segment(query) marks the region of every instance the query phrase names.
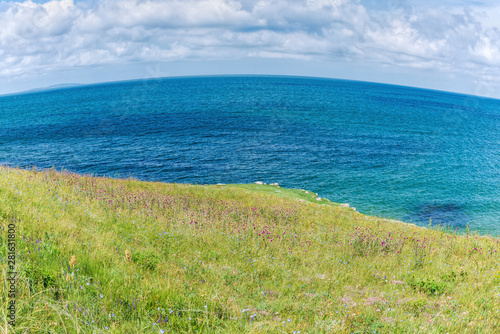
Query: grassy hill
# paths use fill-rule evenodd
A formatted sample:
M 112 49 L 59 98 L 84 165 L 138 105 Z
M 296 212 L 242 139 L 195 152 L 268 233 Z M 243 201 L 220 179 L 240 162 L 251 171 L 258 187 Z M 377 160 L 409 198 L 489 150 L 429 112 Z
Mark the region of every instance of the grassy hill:
M 500 327 L 500 282 L 498 238 L 470 234 L 464 235 L 366 216 L 305 191 L 266 185 L 194 185 L 158 183 L 85 176 L 65 172 L 24 170 L 0 167 L 0 257 L 1 261 L 0 326 L 5 333 L 211 333 L 495 333 Z M 16 327 L 8 326 L 8 227 L 15 223 L 16 253 Z

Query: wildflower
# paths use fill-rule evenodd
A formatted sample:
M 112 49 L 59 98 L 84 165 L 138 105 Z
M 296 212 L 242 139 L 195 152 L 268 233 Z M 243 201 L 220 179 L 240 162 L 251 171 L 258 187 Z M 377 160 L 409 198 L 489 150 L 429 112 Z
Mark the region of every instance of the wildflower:
M 128 249 L 126 250 L 125 251 L 126 260 L 129 262 L 132 260 L 131 253 Z
M 72 268 L 73 270 L 76 263 L 76 255 L 72 255 L 71 259 L 70 259 L 69 263 Z

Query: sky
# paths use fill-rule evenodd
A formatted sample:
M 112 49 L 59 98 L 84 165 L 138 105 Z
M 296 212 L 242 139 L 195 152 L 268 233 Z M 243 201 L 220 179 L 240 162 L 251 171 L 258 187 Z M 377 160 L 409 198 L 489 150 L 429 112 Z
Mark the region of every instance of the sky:
M 96 0 L 0 1 L 0 95 L 66 83 L 87 83 L 174 76 L 242 74 L 291 75 L 336 78 L 387 83 L 456 92 L 500 99 L 500 3 L 490 0 L 479 1 L 451 0 L 277 0 Z

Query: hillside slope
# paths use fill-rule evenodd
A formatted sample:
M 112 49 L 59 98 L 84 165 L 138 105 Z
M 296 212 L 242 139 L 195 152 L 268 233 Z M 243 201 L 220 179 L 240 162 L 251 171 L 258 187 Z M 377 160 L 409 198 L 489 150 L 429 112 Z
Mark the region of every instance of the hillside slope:
M 464 235 L 366 216 L 325 199 L 318 201 L 313 193 L 264 185 L 196 185 L 158 183 L 85 176 L 65 172 L 25 170 L 0 167 L 0 257 L 1 261 L 0 324 L 4 333 L 44 333 L 333 333 L 494 333 L 500 324 L 498 239 L 486 236 Z M 15 224 L 16 256 L 16 330 L 8 325 L 9 282 L 8 253 L 9 224 Z

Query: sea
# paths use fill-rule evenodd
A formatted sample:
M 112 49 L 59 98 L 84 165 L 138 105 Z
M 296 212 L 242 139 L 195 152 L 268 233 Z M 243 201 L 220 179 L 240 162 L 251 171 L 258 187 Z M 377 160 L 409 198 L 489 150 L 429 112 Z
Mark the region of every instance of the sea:
M 348 203 L 362 213 L 404 221 L 423 226 L 440 224 L 459 231 L 470 231 L 500 236 L 500 100 L 451 93 L 383 84 L 332 79 L 277 76 L 207 76 L 166 78 L 87 85 L 0 97 L 0 164 L 24 168 L 52 168 L 79 173 L 153 181 L 199 184 L 277 182 L 281 187 L 307 189 L 334 202 Z

